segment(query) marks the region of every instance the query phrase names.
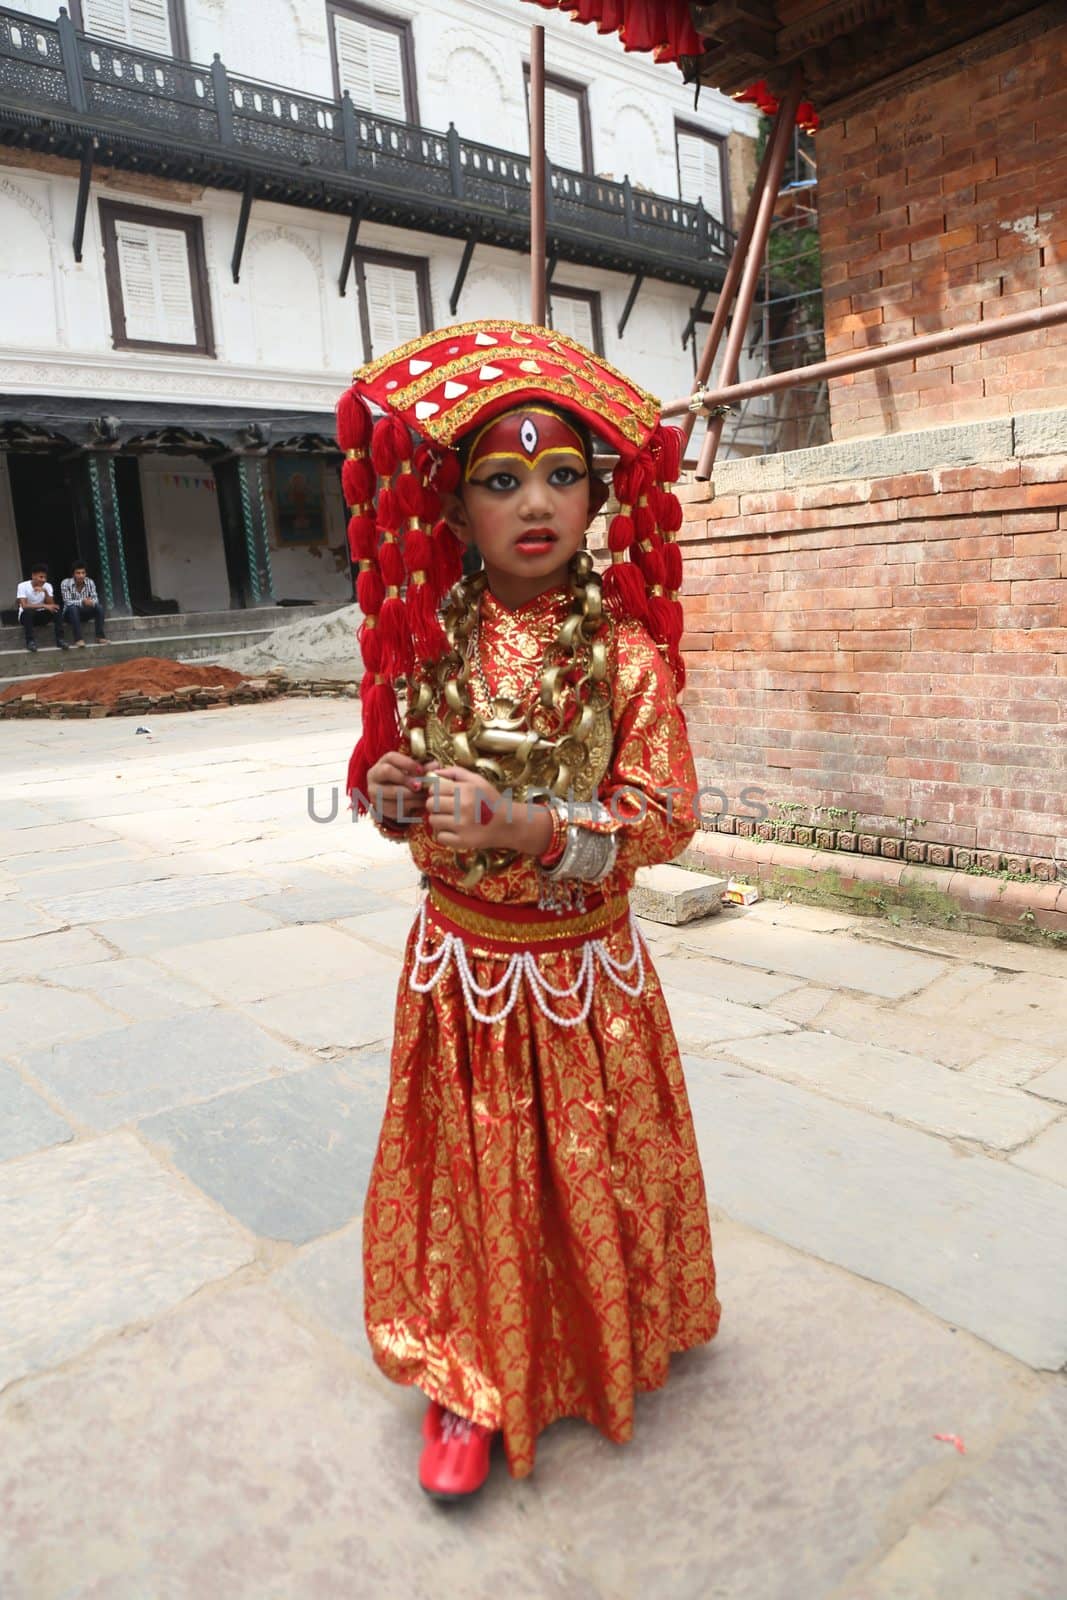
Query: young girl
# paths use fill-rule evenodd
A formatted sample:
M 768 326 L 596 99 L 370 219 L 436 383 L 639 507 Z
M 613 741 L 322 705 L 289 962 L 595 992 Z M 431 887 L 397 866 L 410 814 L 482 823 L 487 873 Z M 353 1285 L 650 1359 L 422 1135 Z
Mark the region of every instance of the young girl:
M 693 833 L 694 768 L 675 692 L 681 677 L 679 505 L 666 486 L 678 475 L 680 436 L 658 425 L 657 402 L 574 341 L 545 329 L 492 321 L 430 333 L 362 369 L 337 410 L 363 625 L 363 735 L 349 771 L 353 801 L 410 848 L 426 887 L 399 988 L 389 1098 L 366 1204 L 364 1246 L 366 1324 L 375 1360 L 387 1375 L 428 1395 L 419 1483 L 439 1498 L 467 1496 L 486 1481 L 492 1435 L 500 1432 L 512 1475 L 531 1472 L 538 1433 L 557 1417 L 582 1416 L 619 1443 L 631 1435 L 635 1392 L 664 1384 L 671 1355 L 713 1338 L 719 1317 L 704 1187 L 676 1043 L 658 982 L 627 904 L 636 867 L 673 858 Z M 584 547 L 586 530 L 607 492 L 592 472 L 592 433 L 619 454 L 610 566 L 601 582 Z M 477 547 L 483 570 L 459 581 L 463 546 Z M 407 701 L 401 722 L 393 689 L 399 679 Z M 385 414 L 372 430 L 368 400 Z

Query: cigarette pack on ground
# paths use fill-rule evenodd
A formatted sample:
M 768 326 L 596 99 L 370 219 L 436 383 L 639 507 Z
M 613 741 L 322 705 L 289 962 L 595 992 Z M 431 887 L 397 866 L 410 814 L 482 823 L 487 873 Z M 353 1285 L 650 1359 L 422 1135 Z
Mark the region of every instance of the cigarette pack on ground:
M 748 905 L 756 903 L 760 898 L 758 888 L 738 880 L 729 880 L 722 894 L 722 900 L 724 904 L 740 905 Z

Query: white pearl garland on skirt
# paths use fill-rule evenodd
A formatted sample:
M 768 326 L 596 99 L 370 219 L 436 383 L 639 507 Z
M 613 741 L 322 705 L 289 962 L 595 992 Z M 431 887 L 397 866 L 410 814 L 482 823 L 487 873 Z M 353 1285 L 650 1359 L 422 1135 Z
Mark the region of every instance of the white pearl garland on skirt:
M 633 999 L 643 991 L 645 974 L 642 937 L 631 909 L 628 921 L 634 951 L 628 961 L 618 962 L 610 954 L 603 939 L 592 939 L 584 942 L 577 976 L 572 984 L 558 988 L 541 972 L 531 951 L 514 952 L 509 958 L 502 978 L 492 985 L 480 986 L 472 974 L 469 954 L 461 937 L 443 931 L 440 945 L 430 952 L 426 952 L 427 914 L 425 901 L 419 910 L 418 931 L 409 988 L 419 993 L 431 993 L 454 961 L 467 1008 L 473 1019 L 488 1024 L 504 1021 L 514 1009 L 524 977 L 532 999 L 548 1020 L 562 1027 L 576 1027 L 586 1020 L 591 1006 L 597 966 L 624 993 Z M 562 1015 L 552 1009 L 547 996 L 557 1000 L 573 1000 L 580 1006 L 574 1015 Z M 502 997 L 496 1011 L 482 1010 L 477 1002 L 492 1000 Z

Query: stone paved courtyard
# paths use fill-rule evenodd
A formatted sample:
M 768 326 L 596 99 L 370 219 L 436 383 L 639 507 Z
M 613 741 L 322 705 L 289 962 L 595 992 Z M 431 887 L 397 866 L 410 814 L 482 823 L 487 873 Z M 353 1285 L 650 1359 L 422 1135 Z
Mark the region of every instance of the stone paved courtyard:
M 320 818 L 352 745 L 352 707 L 313 700 L 186 715 L 155 721 L 148 736 L 131 719 L 6 725 L 0 728 L 0 1595 L 4 1600 L 1059 1600 L 1067 1593 L 1063 1548 L 1067 1360 L 1067 955 L 768 902 L 678 930 L 647 926 L 685 1057 L 715 1222 L 724 1329 L 716 1345 L 679 1359 L 663 1393 L 640 1399 L 635 1442 L 621 1450 L 578 1422 L 555 1425 L 542 1439 L 536 1474 L 516 1485 L 499 1462 L 477 1504 L 442 1512 L 414 1487 L 421 1404 L 376 1374 L 363 1344 L 359 1217 L 387 1081 L 387 1050 L 399 955 L 414 909 L 414 877 L 406 856 L 340 807 L 334 821 L 311 821 L 308 785 Z

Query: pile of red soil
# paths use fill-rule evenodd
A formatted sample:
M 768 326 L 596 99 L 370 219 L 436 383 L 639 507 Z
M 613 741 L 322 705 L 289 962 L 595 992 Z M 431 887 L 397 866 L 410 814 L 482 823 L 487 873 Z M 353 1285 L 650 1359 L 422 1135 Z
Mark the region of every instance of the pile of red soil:
M 123 663 L 78 671 L 69 671 L 34 679 L 16 681 L 0 690 L 0 704 L 34 694 L 38 702 L 77 702 L 114 707 L 120 695 L 129 692 L 152 696 L 169 695 L 182 688 L 209 687 L 232 689 L 246 681 L 242 674 L 214 664 L 195 665 L 151 657 L 133 659 Z

